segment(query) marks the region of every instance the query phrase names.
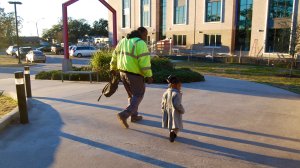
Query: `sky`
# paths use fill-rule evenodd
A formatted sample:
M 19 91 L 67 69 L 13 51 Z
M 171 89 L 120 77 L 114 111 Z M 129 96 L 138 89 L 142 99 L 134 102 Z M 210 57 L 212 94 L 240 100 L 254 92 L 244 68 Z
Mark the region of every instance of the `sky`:
M 23 3 L 17 6 L 17 15 L 21 17 L 23 21 L 21 29 L 20 36 L 37 36 L 38 33 L 41 37 L 44 29 L 51 29 L 52 25 L 57 24 L 62 16 L 62 4 L 69 0 L 0 0 L 0 8 L 4 8 L 5 13 L 14 12 L 14 5 L 7 3 L 10 1 L 18 1 Z M 74 19 L 86 19 L 90 25 L 96 20 L 98 20 L 101 18 L 108 19 L 108 10 L 97 0 L 79 0 L 68 7 L 68 17 L 72 17 Z M 36 22 L 38 28 L 38 32 L 37 34 Z

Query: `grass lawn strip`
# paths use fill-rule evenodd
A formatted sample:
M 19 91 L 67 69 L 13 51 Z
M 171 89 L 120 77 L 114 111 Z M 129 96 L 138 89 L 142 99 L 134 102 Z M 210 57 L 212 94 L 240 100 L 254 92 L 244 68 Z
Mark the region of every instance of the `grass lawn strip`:
M 300 94 L 300 70 L 294 70 L 292 74 L 297 76 L 297 78 L 293 78 L 285 77 L 283 76 L 289 74 L 289 69 L 285 68 L 271 67 L 264 66 L 248 65 L 236 64 L 214 63 L 190 62 L 176 62 L 176 68 L 182 68 L 186 67 L 190 68 L 195 71 L 199 72 L 206 75 L 210 75 L 230 78 L 246 80 L 261 83 L 270 85 L 287 90 Z
M 0 110 L 0 118 L 11 111 L 12 110 L 17 106 L 17 102 L 11 98 L 9 97 L 4 96 L 0 96 L 0 105 L 1 103 Z
M 27 66 L 32 65 L 34 64 L 26 63 L 25 61 L 21 60 L 21 63 L 23 64 L 18 64 L 18 58 L 14 58 L 13 56 L 7 55 L 0 55 L 0 66 L 5 67 L 12 66 L 16 67 L 15 66 L 17 67 L 27 65 Z

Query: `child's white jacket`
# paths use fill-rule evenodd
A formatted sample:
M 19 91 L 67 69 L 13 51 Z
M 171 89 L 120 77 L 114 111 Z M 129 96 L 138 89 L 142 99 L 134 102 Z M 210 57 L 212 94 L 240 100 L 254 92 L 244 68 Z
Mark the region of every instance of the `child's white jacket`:
M 185 111 L 181 103 L 182 99 L 182 93 L 176 89 L 172 88 L 170 88 L 163 94 L 162 99 L 162 104 L 161 102 L 162 108 L 162 126 L 163 128 L 174 129 L 176 128 L 183 129 L 182 118 L 182 113 L 183 115 Z

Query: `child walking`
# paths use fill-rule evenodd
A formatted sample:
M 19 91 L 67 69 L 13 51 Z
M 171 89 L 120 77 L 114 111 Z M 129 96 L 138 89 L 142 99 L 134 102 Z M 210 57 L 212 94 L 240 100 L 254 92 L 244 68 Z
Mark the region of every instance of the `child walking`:
M 174 142 L 175 138 L 176 138 L 179 131 L 179 130 L 183 129 L 182 119 L 182 115 L 185 111 L 181 103 L 182 99 L 181 85 L 182 85 L 180 81 L 177 77 L 173 76 L 170 75 L 167 80 L 169 84 L 169 87 L 165 92 L 162 97 L 162 126 L 164 128 L 168 128 L 170 132 L 169 137 L 170 142 Z

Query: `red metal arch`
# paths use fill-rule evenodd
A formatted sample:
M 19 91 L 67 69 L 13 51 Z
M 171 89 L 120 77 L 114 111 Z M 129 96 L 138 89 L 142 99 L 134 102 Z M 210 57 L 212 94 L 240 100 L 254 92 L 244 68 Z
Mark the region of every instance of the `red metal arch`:
M 64 49 L 64 57 L 65 59 L 69 59 L 69 52 L 68 47 L 69 49 L 68 42 L 68 22 L 67 7 L 72 4 L 78 1 L 79 0 L 70 0 L 62 4 L 63 22 L 63 31 Z M 104 6 L 112 12 L 113 16 L 113 40 L 112 44 L 114 47 L 117 43 L 117 33 L 116 10 L 109 5 L 105 0 L 99 0 Z

